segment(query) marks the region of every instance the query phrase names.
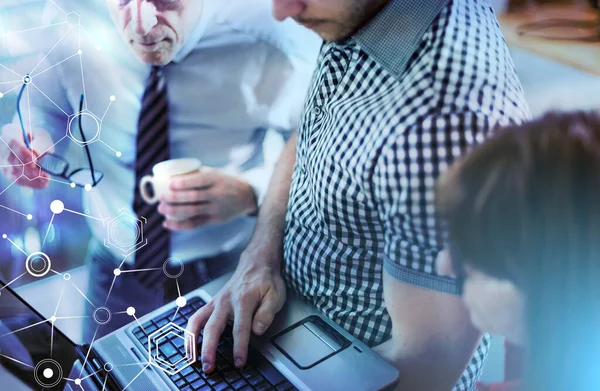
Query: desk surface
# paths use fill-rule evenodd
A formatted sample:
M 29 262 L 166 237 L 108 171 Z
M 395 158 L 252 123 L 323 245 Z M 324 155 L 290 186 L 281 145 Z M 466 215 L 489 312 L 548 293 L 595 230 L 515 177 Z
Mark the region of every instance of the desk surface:
M 498 19 L 506 40 L 509 45 L 518 47 L 587 72 L 596 75 L 600 75 L 600 43 L 572 41 L 561 41 L 544 39 L 530 35 L 519 35 L 517 31 L 518 27 L 524 24 L 552 19 L 564 19 L 590 21 L 596 21 L 599 15 L 591 9 L 574 6 L 545 6 L 526 9 L 518 12 L 500 15 Z

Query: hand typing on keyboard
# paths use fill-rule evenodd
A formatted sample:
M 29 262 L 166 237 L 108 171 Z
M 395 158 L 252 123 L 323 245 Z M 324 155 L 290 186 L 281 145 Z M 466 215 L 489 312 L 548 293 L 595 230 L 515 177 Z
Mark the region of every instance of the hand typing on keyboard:
M 248 255 L 253 252 L 247 249 L 242 255 L 240 262 L 233 276 L 212 301 L 200 309 L 193 315 L 188 323 L 187 330 L 195 335 L 200 335 L 200 331 L 204 329 L 200 355 L 204 372 L 210 373 L 215 369 L 219 340 L 229 322 L 233 320 L 233 359 L 235 368 L 243 368 L 248 358 L 248 348 L 251 331 L 258 335 L 262 335 L 272 322 L 275 315 L 283 306 L 286 296 L 285 285 L 280 273 L 280 260 L 270 261 L 264 254 Z M 192 346 L 186 346 L 188 357 L 193 357 L 194 349 L 198 349 L 198 345 Z
M 215 356 L 214 369 L 210 374 L 204 372 L 199 364 L 189 366 L 170 376 L 171 379 L 178 389 L 184 391 L 229 391 L 233 390 L 248 391 L 292 391 L 296 388 L 258 351 L 250 346 L 248 354 L 248 364 L 242 369 L 234 368 L 232 328 L 228 325 L 218 343 Z M 158 318 L 147 321 L 141 327 L 137 327 L 133 332 L 135 336 L 142 345 L 147 344 L 148 335 L 171 322 L 181 326 L 187 323 L 194 312 L 206 304 L 199 298 L 195 297 L 189 300 L 186 306 L 175 314 L 168 313 Z M 164 338 L 158 347 L 162 356 L 172 363 L 179 362 L 187 353 L 182 339 L 176 336 Z M 198 340 L 199 345 L 203 343 L 203 336 L 200 331 Z

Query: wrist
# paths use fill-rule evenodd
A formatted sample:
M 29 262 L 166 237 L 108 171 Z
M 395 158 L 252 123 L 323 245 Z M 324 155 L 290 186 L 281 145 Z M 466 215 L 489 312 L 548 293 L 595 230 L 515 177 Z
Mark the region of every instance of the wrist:
M 253 238 L 241 255 L 240 260 L 240 264 L 269 267 L 278 270 L 280 269 L 283 261 L 283 249 L 271 245 L 267 245 L 263 242 L 259 245 L 254 245 L 258 241 Z
M 246 206 L 244 212 L 244 214 L 254 217 L 258 215 L 258 197 L 256 192 L 254 188 L 248 183 L 244 181 L 245 190 L 245 194 L 247 194 L 246 201 Z

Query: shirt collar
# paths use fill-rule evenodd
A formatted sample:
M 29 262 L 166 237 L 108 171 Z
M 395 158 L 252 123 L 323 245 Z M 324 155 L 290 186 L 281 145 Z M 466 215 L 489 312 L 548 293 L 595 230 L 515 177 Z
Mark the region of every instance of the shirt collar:
M 398 77 L 402 75 L 411 57 L 418 47 L 423 37 L 437 16 L 442 10 L 449 0 L 391 0 L 372 20 L 352 37 L 354 41 L 358 43 L 364 51 Z
M 221 1 L 205 0 L 203 4 L 202 14 L 198 23 L 182 47 L 171 62 L 180 63 L 196 48 L 199 42 L 203 37 L 210 23 L 214 22 L 217 13 L 222 7 Z

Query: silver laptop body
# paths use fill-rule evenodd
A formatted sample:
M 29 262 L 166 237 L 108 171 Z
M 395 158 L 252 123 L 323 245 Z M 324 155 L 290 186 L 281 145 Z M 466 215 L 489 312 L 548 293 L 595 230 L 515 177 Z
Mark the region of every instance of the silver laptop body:
M 365 391 L 390 389 L 396 383 L 399 375 L 397 369 L 385 361 L 376 353 L 336 324 L 325 317 L 315 308 L 293 295 L 288 295 L 285 306 L 276 316 L 272 325 L 262 337 L 252 336 L 250 344 L 261 353 L 297 388 L 303 390 L 348 391 L 348 390 Z M 93 345 L 94 350 L 101 361 L 113 364 L 112 376 L 118 382 L 120 387 L 125 387 L 129 390 L 179 390 L 166 371 L 161 368 L 162 364 L 145 367 L 153 353 L 148 344 L 141 344 L 133 333 L 136 328 L 148 321 L 176 311 L 176 304 L 172 303 L 164 306 L 139 319 L 139 324 L 135 321 L 96 341 Z M 185 296 L 188 302 L 194 297 L 199 297 L 205 302 L 209 302 L 231 276 L 227 275 L 215 280 Z M 171 331 L 178 332 L 174 327 Z

